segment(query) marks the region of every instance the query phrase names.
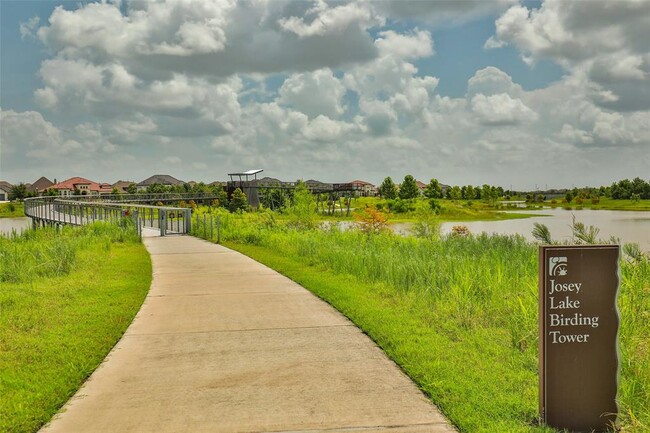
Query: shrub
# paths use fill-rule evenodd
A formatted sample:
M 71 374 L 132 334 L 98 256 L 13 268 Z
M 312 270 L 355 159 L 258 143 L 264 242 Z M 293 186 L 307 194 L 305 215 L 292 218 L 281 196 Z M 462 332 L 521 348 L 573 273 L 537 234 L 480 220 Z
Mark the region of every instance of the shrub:
M 386 214 L 385 214 L 373 206 L 366 206 L 363 212 L 353 215 L 358 222 L 357 225 L 361 231 L 369 235 L 378 234 L 387 230 L 388 229 L 387 218 Z
M 451 235 L 454 236 L 466 237 L 470 235 L 470 231 L 469 231 L 468 227 L 467 227 L 463 225 L 456 225 L 452 227 Z

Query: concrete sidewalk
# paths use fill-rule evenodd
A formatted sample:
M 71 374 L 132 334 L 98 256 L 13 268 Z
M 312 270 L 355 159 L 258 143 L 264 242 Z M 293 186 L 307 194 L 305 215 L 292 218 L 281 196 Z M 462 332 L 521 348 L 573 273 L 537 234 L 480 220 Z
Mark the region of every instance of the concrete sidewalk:
M 145 243 L 152 256 L 154 276 L 150 292 L 132 325 L 104 362 L 43 432 L 143 432 L 436 432 L 454 432 L 439 412 L 401 371 L 373 342 L 337 311 L 297 284 L 255 261 L 229 249 L 187 236 L 145 238 Z

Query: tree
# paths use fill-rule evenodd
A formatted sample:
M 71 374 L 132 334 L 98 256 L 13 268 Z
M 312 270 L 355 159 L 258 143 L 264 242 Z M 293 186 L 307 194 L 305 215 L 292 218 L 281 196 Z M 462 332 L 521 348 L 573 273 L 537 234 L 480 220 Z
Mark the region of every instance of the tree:
M 168 190 L 164 185 L 156 183 L 155 183 L 148 186 L 147 185 L 146 192 L 149 193 L 164 193 L 168 191 Z
M 131 183 L 127 186 L 126 191 L 129 194 L 136 194 L 137 192 L 137 187 L 135 183 Z
M 472 185 L 468 185 L 466 188 L 466 199 L 471 200 L 476 199 L 476 192 L 473 186 Z
M 288 210 L 290 222 L 294 227 L 302 229 L 310 229 L 316 227 L 316 204 L 313 195 L 309 190 L 303 181 L 299 180 L 293 192 L 292 203 Z
M 379 191 L 381 196 L 386 199 L 395 199 L 397 196 L 397 188 L 390 176 L 386 177 L 380 186 Z
M 229 210 L 232 212 L 245 211 L 248 207 L 248 203 L 247 198 L 244 192 L 240 188 L 236 188 L 231 197 L 229 205 Z
M 27 190 L 27 186 L 23 183 L 21 182 L 20 184 L 12 186 L 12 187 L 9 194 L 9 199 L 10 201 L 19 200 L 24 200 L 24 199 L 28 194 Z
M 438 180 L 434 178 L 432 178 L 426 188 L 424 194 L 427 198 L 432 199 L 442 198 L 442 188 Z
M 453 186 L 449 191 L 449 198 L 456 201 L 456 200 L 460 200 L 462 196 L 460 187 L 458 186 Z
M 220 207 L 228 208 L 229 206 L 227 191 L 222 188 L 219 188 L 216 192 L 216 197 L 215 201 L 217 201 L 216 205 Z
M 406 175 L 401 185 L 400 186 L 398 196 L 404 200 L 413 199 L 417 198 L 420 194 L 419 188 L 418 188 L 415 180 L 412 175 Z

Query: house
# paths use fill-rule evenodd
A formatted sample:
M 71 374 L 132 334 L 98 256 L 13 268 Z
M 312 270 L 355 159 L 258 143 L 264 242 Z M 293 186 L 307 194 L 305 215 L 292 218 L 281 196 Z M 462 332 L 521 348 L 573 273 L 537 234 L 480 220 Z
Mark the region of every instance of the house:
M 357 195 L 362 196 L 369 197 L 373 197 L 378 195 L 378 188 L 374 185 L 368 182 L 360 180 L 356 180 L 343 184 L 337 185 L 341 189 L 348 189 L 354 191 Z
M 328 191 L 332 190 L 333 186 L 332 184 L 326 183 L 319 181 L 311 179 L 305 182 L 305 184 L 310 191 Z
M 428 185 L 420 181 L 416 180 L 416 186 L 417 186 L 419 190 L 421 195 L 424 195 L 425 191 Z
M 131 184 L 135 184 L 135 182 L 131 181 L 125 181 L 119 180 L 119 181 L 113 184 L 112 185 L 112 189 L 116 189 L 118 193 L 124 194 L 128 193 L 128 189 Z
M 110 194 L 112 190 L 112 185 L 105 183 L 100 183 L 79 177 L 74 177 L 58 183 L 51 186 L 50 189 L 56 190 L 60 196 L 81 195 L 90 195 L 97 196 L 101 194 Z
M 144 191 L 150 186 L 156 184 L 161 185 L 166 187 L 170 186 L 183 185 L 184 182 L 173 177 L 169 175 L 159 175 L 154 175 L 144 180 L 137 184 L 137 188 L 138 192 Z
M 278 179 L 269 177 L 268 176 L 263 178 L 262 178 L 255 181 L 257 186 L 270 187 L 278 187 L 282 186 L 283 182 Z
M 0 181 L 0 201 L 9 201 L 9 195 L 13 186 L 9 183 L 5 181 Z
M 28 186 L 27 189 L 28 193 L 34 193 L 40 195 L 53 186 L 55 183 L 51 181 L 45 177 L 41 177 L 33 183 Z

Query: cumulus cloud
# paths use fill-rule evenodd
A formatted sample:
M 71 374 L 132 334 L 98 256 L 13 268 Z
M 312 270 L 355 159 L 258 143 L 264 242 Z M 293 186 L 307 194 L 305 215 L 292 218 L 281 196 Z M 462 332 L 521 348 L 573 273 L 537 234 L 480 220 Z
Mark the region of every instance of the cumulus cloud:
M 471 103 L 472 110 L 477 116 L 481 122 L 492 125 L 515 125 L 524 122 L 530 122 L 536 120 L 538 117 L 536 113 L 524 104 L 521 100 L 510 97 L 508 94 L 502 93 L 488 96 L 481 94 L 476 95 L 472 98 Z
M 200 77 L 225 77 L 238 73 L 269 73 L 296 70 L 310 70 L 364 61 L 375 56 L 372 40 L 364 29 L 374 21 L 369 5 L 356 3 L 331 7 L 319 2 L 313 9 L 314 23 L 307 25 L 292 14 L 292 4 L 283 1 L 271 2 L 236 2 L 232 0 L 211 1 L 189 0 L 181 2 L 128 2 L 123 13 L 118 4 L 106 3 L 89 3 L 71 11 L 57 7 L 50 17 L 47 25 L 38 29 L 38 37 L 50 49 L 69 59 L 84 59 L 95 64 L 112 62 L 122 64 L 127 70 L 145 80 L 166 79 L 179 73 Z M 325 26 L 320 30 L 303 30 L 314 33 L 309 37 L 299 37 L 304 27 Z M 287 31 L 287 25 L 296 31 Z
M 293 74 L 285 80 L 280 89 L 278 102 L 292 107 L 312 118 L 320 115 L 324 115 L 333 118 L 340 116 L 344 111 L 342 100 L 345 93 L 346 89 L 334 75 L 330 69 L 323 69 L 308 73 Z
M 24 155 L 30 158 L 42 159 L 55 158 L 73 155 L 77 157 L 87 158 L 99 152 L 112 152 L 116 146 L 108 140 L 95 125 L 85 123 L 77 125 L 69 132 L 63 131 L 50 122 L 44 119 L 40 113 L 32 111 L 18 112 L 11 110 L 2 110 L 0 114 L 0 130 L 4 152 L 15 155 Z
M 186 171 L 180 178 L 221 177 L 230 170 L 265 167 L 272 176 L 288 179 L 311 177 L 333 182 L 366 176 L 373 182 L 390 175 L 397 179 L 410 172 L 423 181 L 435 176 L 448 183 L 508 182 L 507 177 L 525 175 L 540 182 L 550 174 L 562 180 L 568 159 L 593 167 L 615 155 L 632 155 L 630 167 L 644 167 L 640 150 L 650 142 L 649 110 L 647 30 L 641 25 L 648 15 L 637 3 L 572 2 L 546 1 L 537 10 L 509 1 L 424 2 L 420 1 L 374 2 L 188 0 L 171 2 L 83 3 L 69 10 L 58 7 L 41 27 L 36 19 L 22 24 L 22 36 L 36 35 L 49 54 L 39 71 L 42 84 L 33 97 L 44 113 L 2 111 L 3 163 L 35 171 L 61 158 L 74 170 L 90 162 L 122 177 L 149 176 L 152 166 L 162 173 L 167 166 Z M 426 60 L 436 55 L 435 26 L 449 26 L 498 13 L 496 33 L 484 46 L 493 49 L 512 44 L 532 67 L 540 59 L 549 59 L 565 68 L 567 74 L 556 82 L 535 90 L 526 90 L 502 68 L 487 66 L 472 73 L 464 96 L 452 97 L 438 94 L 438 79 Z M 502 174 L 503 163 L 522 170 Z
M 569 2 L 558 0 L 547 0 L 537 9 L 530 9 L 523 5 L 511 6 L 496 22 L 496 34 L 486 42 L 486 48 L 496 48 L 509 44 L 516 46 L 521 51 L 523 60 L 532 65 L 539 59 L 550 59 L 561 65 L 571 74 L 583 80 L 585 89 L 590 87 L 594 102 L 611 109 L 629 111 L 650 109 L 650 45 L 643 41 L 647 40 L 647 29 L 650 22 L 650 0 L 629 0 L 612 2 Z
M 293 16 L 279 19 L 278 23 L 282 29 L 296 34 L 301 38 L 332 33 L 341 33 L 346 29 L 353 25 L 362 28 L 366 28 L 383 24 L 383 19 L 375 15 L 373 10 L 368 3 L 362 2 L 342 4 L 332 7 L 322 0 L 317 0 L 311 8 L 301 17 Z
M 489 66 L 478 71 L 468 80 L 468 95 L 470 98 L 476 94 L 482 94 L 487 96 L 504 93 L 514 97 L 520 96 L 523 92 L 521 86 L 514 83 L 512 79 L 508 74 L 493 66 Z
M 391 54 L 403 59 L 428 57 L 432 55 L 434 50 L 432 37 L 429 31 L 421 31 L 416 28 L 412 34 L 399 34 L 392 30 L 380 32 L 375 44 L 382 55 Z

